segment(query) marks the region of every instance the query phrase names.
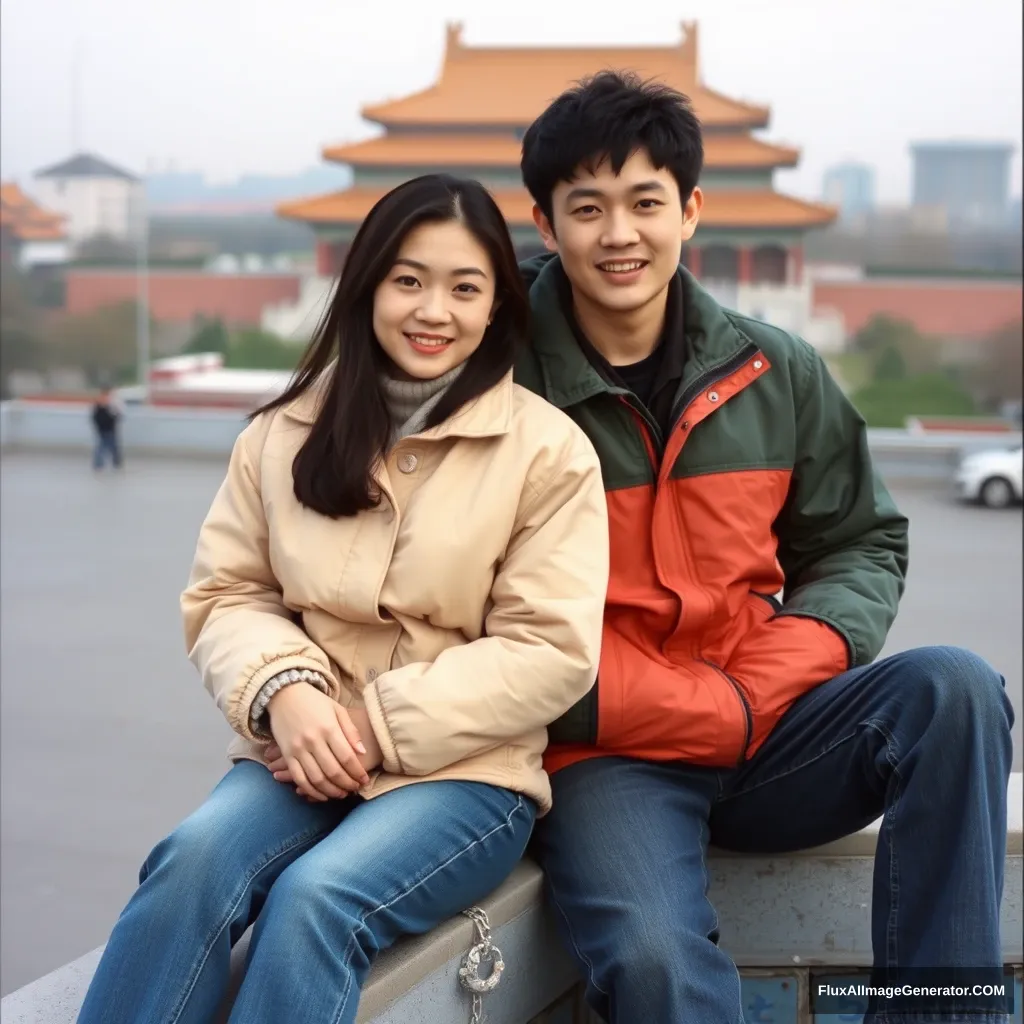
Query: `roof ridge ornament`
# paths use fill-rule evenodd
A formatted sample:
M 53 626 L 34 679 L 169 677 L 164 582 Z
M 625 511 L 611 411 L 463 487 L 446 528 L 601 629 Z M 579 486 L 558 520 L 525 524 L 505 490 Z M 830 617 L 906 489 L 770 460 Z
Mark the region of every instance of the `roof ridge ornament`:
M 682 33 L 680 49 L 684 62 L 692 68 L 692 81 L 696 84 L 700 83 L 699 66 L 699 43 L 698 22 L 694 20 L 680 22 Z
M 446 57 L 451 56 L 454 51 L 461 50 L 463 46 L 462 34 L 464 25 L 461 21 L 446 22 Z

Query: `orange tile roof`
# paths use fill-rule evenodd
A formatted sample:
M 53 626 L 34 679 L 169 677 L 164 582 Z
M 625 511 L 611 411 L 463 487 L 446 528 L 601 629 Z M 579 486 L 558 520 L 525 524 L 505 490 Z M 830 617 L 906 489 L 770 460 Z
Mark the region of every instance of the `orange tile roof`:
M 455 166 L 472 167 L 519 167 L 521 143 L 514 135 L 459 133 L 434 134 L 426 133 L 387 134 L 351 144 L 324 148 L 323 155 L 326 160 L 363 167 L 388 166 L 433 167 Z M 763 142 L 746 133 L 724 135 L 711 134 L 704 138 L 705 168 L 767 168 L 797 165 L 799 150 Z
M 24 224 L 17 227 L 15 231 L 16 236 L 23 242 L 38 241 L 63 241 L 66 237 L 66 233 L 58 221 L 51 224 Z
M 784 228 L 805 229 L 831 223 L 835 217 L 835 210 L 822 204 L 812 203 L 765 190 L 717 190 L 707 195 L 700 223 L 709 228 Z M 317 197 L 284 203 L 276 209 L 279 216 L 315 225 L 345 224 L 356 225 L 363 220 L 384 190 L 364 188 L 354 188 Z M 532 200 L 524 189 L 509 189 L 492 193 L 507 221 L 512 225 L 521 226 L 532 224 Z
M 551 100 L 578 79 L 606 68 L 634 71 L 646 78 L 658 78 L 689 96 L 699 117 L 706 126 L 765 127 L 769 117 L 769 108 L 729 98 L 703 85 L 699 73 L 696 23 L 683 23 L 683 39 L 676 47 L 466 47 L 461 40 L 461 25 L 449 25 L 442 69 L 437 84 L 415 94 L 362 108 L 365 119 L 385 125 L 439 124 L 444 125 L 483 124 L 525 126 L 534 120 Z
M 16 183 L 0 184 L 0 225 L 9 231 L 17 239 L 24 242 L 31 241 L 58 241 L 66 237 L 63 227 L 64 217 L 44 210 L 25 194 Z

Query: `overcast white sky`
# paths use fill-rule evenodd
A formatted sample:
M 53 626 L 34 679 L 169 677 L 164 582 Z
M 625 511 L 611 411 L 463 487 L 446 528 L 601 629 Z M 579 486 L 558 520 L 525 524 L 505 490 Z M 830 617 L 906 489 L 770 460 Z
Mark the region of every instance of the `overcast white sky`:
M 320 162 L 321 146 L 373 134 L 357 113 L 362 105 L 427 87 L 441 66 L 445 20 L 463 20 L 466 42 L 484 44 L 667 44 L 677 42 L 681 20 L 699 20 L 704 80 L 709 86 L 732 96 L 771 104 L 774 116 L 765 137 L 803 149 L 801 168 L 779 174 L 778 187 L 806 196 L 819 195 L 824 168 L 851 157 L 876 165 L 879 200 L 898 203 L 909 198 L 911 140 L 960 139 L 1007 140 L 1016 146 L 1013 193 L 1020 194 L 1022 127 L 1022 0 L 643 0 L 627 4 L 603 0 L 287 0 L 163 0 L 2 0 L 0 14 L 0 172 L 28 184 L 31 172 L 70 155 L 75 145 L 73 89 L 76 48 L 80 54 L 79 145 L 129 169 L 201 170 L 216 181 L 245 173 L 291 173 Z

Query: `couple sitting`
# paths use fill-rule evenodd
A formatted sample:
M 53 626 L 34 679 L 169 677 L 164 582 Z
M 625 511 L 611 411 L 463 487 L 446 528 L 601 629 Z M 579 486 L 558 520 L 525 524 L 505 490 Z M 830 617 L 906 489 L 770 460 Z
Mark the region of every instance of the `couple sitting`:
M 738 971 L 717 944 L 718 920 L 707 896 L 707 843 L 744 851 L 786 851 L 831 841 L 882 817 L 872 911 L 876 962 L 882 969 L 1001 964 L 999 930 L 1012 712 L 997 672 L 968 651 L 934 646 L 875 662 L 897 610 L 908 562 L 907 523 L 873 472 L 863 423 L 811 347 L 782 331 L 722 309 L 678 263 L 700 217 L 701 129 L 682 95 L 607 72 L 558 97 L 524 136 L 522 170 L 548 254 L 519 268 L 502 214 L 479 183 L 430 174 L 381 198 L 358 231 L 326 316 L 291 386 L 243 430 L 201 533 L 183 611 L 190 656 L 236 734 L 229 771 L 204 804 L 150 853 L 135 893 L 114 929 L 81 1012 L 82 1024 L 210 1021 L 226 992 L 231 946 L 254 924 L 247 968 L 232 1022 L 352 1022 L 374 957 L 404 934 L 424 933 L 494 891 L 533 842 L 554 912 L 597 1014 L 613 1022 L 738 1024 L 742 1019 Z

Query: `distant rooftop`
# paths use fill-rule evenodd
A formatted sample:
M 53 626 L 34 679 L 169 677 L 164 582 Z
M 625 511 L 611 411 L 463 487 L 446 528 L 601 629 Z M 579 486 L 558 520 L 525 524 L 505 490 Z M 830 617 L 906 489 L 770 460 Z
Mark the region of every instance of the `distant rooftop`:
M 41 207 L 25 194 L 15 182 L 0 184 L 0 226 L 21 242 L 59 241 L 65 239 L 64 218 Z
M 140 181 L 138 177 L 102 159 L 88 153 L 80 153 L 60 163 L 36 172 L 35 178 L 116 178 L 129 181 Z
M 980 153 L 1007 155 L 1014 152 L 1015 147 L 1011 142 L 963 140 L 940 140 L 938 141 L 924 141 L 912 143 L 910 148 L 913 153 Z

